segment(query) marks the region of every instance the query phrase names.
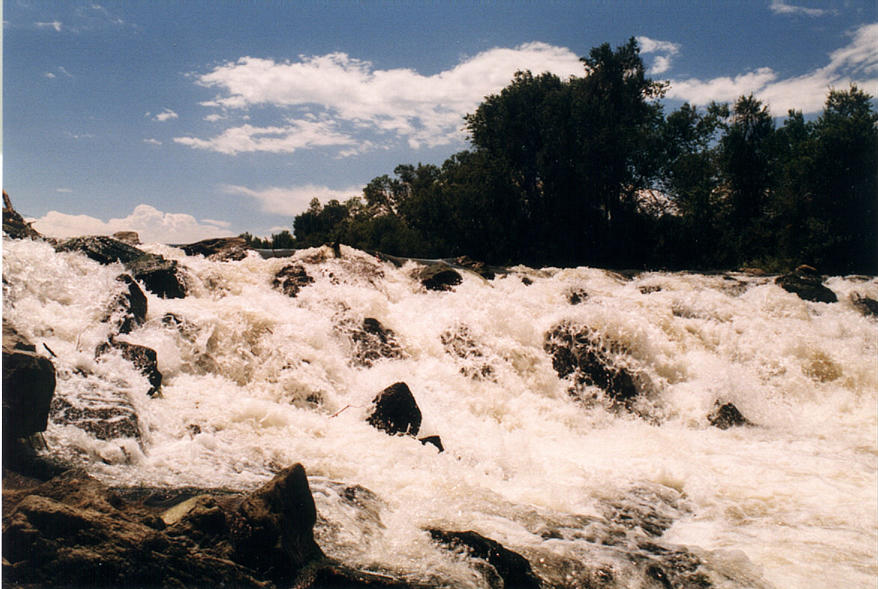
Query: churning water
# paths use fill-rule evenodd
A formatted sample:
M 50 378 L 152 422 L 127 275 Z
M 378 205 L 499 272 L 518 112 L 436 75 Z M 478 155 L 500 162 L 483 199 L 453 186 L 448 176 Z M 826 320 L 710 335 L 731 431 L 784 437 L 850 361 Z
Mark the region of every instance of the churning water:
M 432 541 L 427 529 L 474 530 L 525 556 L 549 586 L 668 587 L 652 562 L 683 585 L 726 587 L 874 587 L 878 573 L 878 323 L 850 304 L 853 293 L 878 299 L 878 278 L 831 278 L 826 283 L 839 297 L 839 303 L 810 303 L 782 290 L 768 276 L 643 273 L 631 279 L 601 269 L 534 269 L 519 267 L 490 281 L 468 272 L 452 292 L 427 292 L 413 276 L 413 261 L 399 268 L 356 250 L 302 250 L 290 258 L 263 259 L 254 253 L 238 262 L 214 262 L 157 244 L 144 249 L 179 261 L 189 281 L 186 299 L 160 299 L 149 293 L 147 323 L 119 338 L 155 349 L 164 379 L 161 397 L 148 398 L 149 382 L 127 361 L 112 352 L 95 360 L 95 348 L 110 335 L 106 309 L 126 285 L 115 280 L 123 265 L 102 266 L 77 253 L 57 253 L 46 243 L 3 240 L 4 317 L 39 347 L 52 349 L 58 377 L 56 395 L 72 405 L 122 399 L 136 411 L 141 437 L 101 440 L 71 423 L 51 422 L 45 436 L 50 452 L 84 463 L 93 475 L 112 485 L 169 485 L 252 489 L 295 461 L 305 465 L 320 515 L 316 535 L 325 552 L 354 565 L 426 583 L 443 581 L 457 587 L 488 586 L 478 566 L 459 552 L 448 551 Z M 612 405 L 598 388 L 559 376 L 546 349 L 546 334 L 561 324 L 585 329 L 604 345 L 602 357 L 634 375 L 643 397 L 627 409 Z M 372 399 L 386 386 L 407 382 L 424 416 L 420 435 L 440 435 L 445 452 L 407 436 L 390 436 L 366 423 Z M 358 363 L 352 330 L 369 317 L 394 333 L 400 349 L 396 357 Z M 271 287 L 274 274 L 295 261 L 315 280 L 291 298 Z M 733 403 L 754 426 L 717 429 L 706 418 L 717 403 Z

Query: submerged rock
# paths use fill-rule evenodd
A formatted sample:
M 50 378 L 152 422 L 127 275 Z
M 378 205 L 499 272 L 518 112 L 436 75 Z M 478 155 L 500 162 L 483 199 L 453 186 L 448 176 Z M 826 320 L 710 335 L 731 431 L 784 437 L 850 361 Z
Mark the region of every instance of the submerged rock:
M 426 266 L 417 271 L 416 278 L 427 290 L 440 291 L 448 291 L 462 282 L 462 278 L 461 273 L 442 262 Z
M 453 549 L 463 548 L 471 557 L 484 560 L 501 580 L 501 587 L 528 589 L 538 589 L 542 586 L 539 579 L 533 572 L 530 564 L 526 558 L 519 554 L 506 548 L 499 543 L 483 536 L 473 531 L 445 531 L 437 529 L 429 529 L 428 531 L 434 540 Z
M 181 246 L 186 255 L 192 256 L 199 255 L 203 256 L 213 261 L 238 261 L 245 258 L 249 249 L 245 239 L 240 237 L 227 237 L 219 238 L 207 239 Z
M 314 282 L 314 279 L 308 275 L 303 266 L 296 264 L 291 264 L 284 267 L 276 273 L 272 283 L 272 287 L 291 297 L 296 297 L 300 289 Z
M 810 266 L 800 265 L 794 272 L 780 276 L 775 281 L 781 288 L 798 296 L 802 299 L 807 301 L 829 303 L 837 302 L 837 297 L 834 292 L 822 284 L 822 279 L 817 273 L 816 269 Z
M 135 328 L 141 325 L 145 322 L 148 307 L 146 297 L 139 285 L 128 274 L 122 274 L 115 279 L 127 285 L 127 289 L 114 298 L 109 307 L 108 312 L 103 321 L 114 323 L 119 334 L 128 334 Z
M 373 399 L 374 406 L 367 419 L 368 424 L 384 431 L 390 435 L 403 434 L 416 436 L 420 428 L 422 416 L 415 400 L 408 386 L 402 382 L 398 382 L 385 389 Z
M 155 350 L 147 347 L 127 342 L 111 339 L 110 341 L 102 344 L 97 348 L 95 354 L 96 358 L 108 352 L 112 349 L 119 350 L 123 358 L 131 362 L 148 380 L 150 384 L 150 388 L 147 394 L 153 396 L 160 392 L 163 377 L 157 366 L 157 356 Z
M 404 353 L 393 331 L 385 327 L 376 318 L 366 317 L 359 328 L 349 328 L 349 336 L 353 344 L 353 358 L 354 364 L 366 367 L 372 366 L 374 362 L 380 359 L 398 359 L 404 357 Z
M 484 359 L 483 353 L 466 325 L 459 325 L 440 334 L 440 340 L 448 354 L 458 359 L 461 365 L 460 373 L 475 380 L 490 379 L 494 373 L 494 367 Z
M 850 299 L 853 306 L 859 310 L 863 315 L 870 316 L 878 316 L 878 301 L 855 293 L 852 294 Z
M 464 255 L 457 258 L 454 261 L 457 265 L 473 272 L 481 276 L 487 280 L 493 280 L 495 277 L 495 273 L 485 262 L 474 260 L 468 256 Z
M 51 415 L 52 422 L 61 425 L 72 425 L 92 435 L 98 439 L 107 441 L 122 438 L 131 438 L 141 442 L 142 435 L 137 412 L 125 394 L 91 382 L 90 396 L 83 398 L 71 399 L 64 396 L 57 396 L 52 402 Z
M 582 288 L 571 288 L 567 293 L 566 297 L 569 304 L 573 305 L 577 305 L 587 300 L 588 298 L 588 293 Z
M 105 236 L 87 236 L 68 239 L 54 247 L 58 252 L 77 251 L 102 264 L 121 262 L 132 274 L 135 279 L 140 281 L 152 292 L 162 298 L 184 298 L 185 288 L 183 280 L 179 273 L 176 261 L 166 259 L 160 255 L 148 253 L 121 241 Z
M 743 416 L 734 404 L 730 403 L 721 404 L 717 401 L 714 408 L 708 416 L 708 420 L 711 425 L 723 430 L 733 427 L 752 425 L 752 423 Z

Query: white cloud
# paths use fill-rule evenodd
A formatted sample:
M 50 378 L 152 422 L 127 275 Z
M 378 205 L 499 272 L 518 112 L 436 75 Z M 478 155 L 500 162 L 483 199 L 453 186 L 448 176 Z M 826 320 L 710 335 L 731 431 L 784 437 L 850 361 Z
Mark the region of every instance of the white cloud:
M 201 220 L 201 224 L 202 223 L 213 225 L 220 227 L 226 228 L 231 226 L 231 223 L 227 221 L 218 220 L 205 218 Z
M 164 122 L 168 120 L 175 119 L 179 118 L 179 115 L 171 109 L 165 108 L 162 112 L 155 115 L 152 120 L 160 122 Z
M 45 72 L 43 76 L 49 79 L 53 79 L 56 78 L 55 74 L 51 72 Z
M 120 231 L 137 231 L 142 242 L 179 243 L 188 243 L 214 237 L 230 236 L 232 233 L 213 224 L 201 224 L 193 216 L 182 213 L 164 213 L 149 205 L 141 204 L 136 206 L 131 214 L 123 218 L 112 218 L 107 221 L 85 215 L 71 215 L 51 210 L 44 216 L 33 221 L 33 227 L 43 234 L 51 237 L 64 238 L 85 235 L 108 235 Z
M 71 193 L 74 191 L 70 188 L 64 187 L 58 187 L 60 188 L 56 188 L 56 192 L 61 193 Z
M 227 129 L 220 135 L 207 139 L 191 137 L 174 137 L 175 142 L 195 148 L 211 150 L 230 155 L 245 152 L 291 153 L 297 150 L 321 147 L 357 146 L 359 142 L 349 135 L 335 131 L 332 124 L 324 121 L 289 120 L 283 126 L 265 127 L 258 127 L 248 124 Z
M 151 145 L 162 145 L 162 142 L 156 139 L 152 138 L 143 139 L 143 142 Z
M 55 21 L 45 22 L 34 22 L 35 26 L 39 28 L 51 28 L 57 32 L 61 32 L 62 28 L 62 23 L 56 20 Z
M 494 48 L 466 59 L 453 68 L 428 76 L 409 69 L 375 69 L 371 63 L 338 53 L 316 56 L 300 56 L 298 61 L 278 61 L 247 56 L 220 66 L 198 77 L 199 85 L 220 90 L 213 100 L 202 102 L 203 106 L 232 110 L 245 110 L 254 105 L 305 111 L 296 119 L 286 118 L 285 125 L 260 128 L 247 126 L 228 129 L 221 135 L 208 140 L 190 137 L 178 138 L 180 143 L 230 154 L 246 151 L 284 151 L 328 145 L 349 147 L 354 144 L 353 133 L 373 132 L 392 140 L 405 140 L 412 147 L 444 145 L 460 140 L 464 114 L 472 112 L 485 96 L 500 90 L 508 84 L 517 70 L 530 70 L 536 73 L 549 71 L 563 77 L 582 74 L 583 68 L 577 55 L 568 49 L 541 43 L 529 43 L 513 48 Z M 297 141 L 294 136 L 316 116 L 323 130 L 332 133 L 329 142 Z M 267 134 L 274 137 L 258 139 L 253 135 Z
M 226 193 L 243 195 L 258 200 L 261 211 L 288 216 L 295 216 L 306 210 L 311 200 L 316 197 L 322 204 L 334 199 L 343 201 L 362 193 L 363 186 L 354 186 L 339 190 L 332 189 L 328 187 L 310 184 L 301 186 L 281 187 L 271 187 L 260 190 L 256 190 L 243 186 L 227 185 L 222 188 Z
M 226 119 L 227 117 L 223 115 L 215 113 L 214 113 L 204 117 L 204 120 L 210 122 L 215 122 L 217 121 Z
M 815 8 L 811 8 L 793 5 L 787 3 L 782 0 L 771 0 L 770 9 L 774 14 L 788 14 L 803 15 L 811 17 L 817 17 L 835 13 L 831 10 Z
M 666 96 L 700 105 L 706 104 L 713 100 L 730 103 L 740 96 L 752 93 L 769 105 L 776 116 L 785 114 L 790 108 L 809 113 L 819 112 L 823 108 L 828 91 L 832 88 L 845 89 L 853 82 L 867 91 L 878 89 L 878 23 L 858 27 L 851 35 L 851 42 L 830 54 L 828 65 L 800 76 L 780 79 L 772 68 L 764 67 L 751 72 L 733 77 L 720 77 L 707 80 L 691 79 L 673 80 Z
M 664 73 L 670 69 L 671 65 L 672 57 L 678 54 L 681 46 L 677 43 L 666 41 L 656 40 L 643 36 L 638 36 L 637 40 L 643 54 L 655 53 L 659 54 L 654 59 L 653 64 L 649 71 L 650 74 L 655 75 Z

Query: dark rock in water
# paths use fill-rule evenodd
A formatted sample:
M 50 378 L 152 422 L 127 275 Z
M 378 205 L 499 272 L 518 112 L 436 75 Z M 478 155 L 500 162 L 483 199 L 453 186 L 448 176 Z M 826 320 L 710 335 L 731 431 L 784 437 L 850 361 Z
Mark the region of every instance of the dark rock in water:
M 116 349 L 120 351 L 123 358 L 131 362 L 143 374 L 147 377 L 151 386 L 147 394 L 152 396 L 161 391 L 162 375 L 157 366 L 157 356 L 155 350 L 144 346 L 116 340 L 112 340 L 101 345 L 96 349 L 95 356 L 99 357 L 112 349 Z
M 238 261 L 246 258 L 249 249 L 247 245 L 246 240 L 240 237 L 228 237 L 222 238 L 207 239 L 180 247 L 188 256 L 201 255 L 213 261 Z
M 613 402 L 627 402 L 633 400 L 646 385 L 642 377 L 636 376 L 616 358 L 627 355 L 627 350 L 616 342 L 606 341 L 587 326 L 576 326 L 564 321 L 546 333 L 544 347 L 545 351 L 551 355 L 553 366 L 559 376 L 563 378 L 572 375 L 575 386 L 579 388 L 585 385 L 592 385 L 601 388 Z
M 567 300 L 569 304 L 573 305 L 577 305 L 585 301 L 588 297 L 588 293 L 584 289 L 580 288 L 573 288 L 567 292 Z
M 473 531 L 458 532 L 435 529 L 428 530 L 434 540 L 453 549 L 464 548 L 472 557 L 484 560 L 493 568 L 501 579 L 503 587 L 527 589 L 538 589 L 542 586 L 538 577 L 533 573 L 530 563 L 521 555 L 504 547 L 499 543 L 483 536 Z
M 462 282 L 462 277 L 458 271 L 443 263 L 435 263 L 420 269 L 417 274 L 417 278 L 427 290 L 442 291 L 447 291 L 451 289 Z
M 133 231 L 121 231 L 113 234 L 112 237 L 115 239 L 128 244 L 134 246 L 140 245 L 141 243 L 138 233 Z
M 118 261 L 125 265 L 132 274 L 134 278 L 144 283 L 148 290 L 163 298 L 183 298 L 185 294 L 185 286 L 178 272 L 176 261 L 166 259 L 159 255 L 147 253 L 131 245 L 107 236 L 89 236 L 69 239 L 57 245 L 55 249 L 60 252 L 77 251 L 102 264 L 110 264 Z
M 137 283 L 128 274 L 122 274 L 115 280 L 125 283 L 128 290 L 115 297 L 110 306 L 109 312 L 103 321 L 114 321 L 117 327 L 118 333 L 125 334 L 129 333 L 135 328 L 144 324 L 147 312 L 147 298 Z
M 447 330 L 440 335 L 440 340 L 448 354 L 458 358 L 461 362 L 460 373 L 475 380 L 480 380 L 490 378 L 494 372 L 493 366 L 485 360 L 482 352 L 466 325 L 460 325 L 453 329 Z
M 829 303 L 837 302 L 837 297 L 833 291 L 823 285 L 821 277 L 817 273 L 815 269 L 809 266 L 801 265 L 794 272 L 780 276 L 775 281 L 781 288 L 798 296 L 802 299 L 807 301 Z
M 353 357 L 354 363 L 362 366 L 369 367 L 376 361 L 383 358 L 388 359 L 397 359 L 405 356 L 393 330 L 384 327 L 377 319 L 366 317 L 360 328 L 351 330 L 349 335 L 354 345 Z
M 284 267 L 276 274 L 272 283 L 273 288 L 280 290 L 288 296 L 295 297 L 302 288 L 314 282 L 313 278 L 308 275 L 303 266 L 296 264 L 291 264 Z
M 455 263 L 459 266 L 467 269 L 479 275 L 488 280 L 493 280 L 495 277 L 495 272 L 488 267 L 488 265 L 481 261 L 472 260 L 469 256 L 461 256 L 455 259 Z
M 384 431 L 390 435 L 402 434 L 417 435 L 421 424 L 422 415 L 408 386 L 402 382 L 398 382 L 385 389 L 375 397 L 373 401 L 374 407 L 367 419 L 368 424 Z
M 254 570 L 261 576 L 270 578 L 273 582 L 283 585 L 291 583 L 306 564 L 323 557 L 323 553 L 314 540 L 313 529 L 317 517 L 315 505 L 302 464 L 297 464 L 282 471 L 275 478 L 248 497 L 239 507 L 236 514 L 241 519 L 233 523 L 232 535 L 234 550 L 234 560 Z
M 862 313 L 867 316 L 878 316 L 878 301 L 855 293 L 851 295 L 851 301 L 855 308 L 856 308 Z
M 723 430 L 733 427 L 751 425 L 753 424 L 743 416 L 733 403 L 729 403 L 721 404 L 717 401 L 713 410 L 708 416 L 708 420 L 710 424 Z
M 72 425 L 91 434 L 96 438 L 102 440 L 111 440 L 121 438 L 133 438 L 139 442 L 142 436 L 138 416 L 134 407 L 123 394 L 114 394 L 110 391 L 95 387 L 94 392 L 104 393 L 100 396 L 78 399 L 76 405 L 66 398 L 58 396 L 52 401 L 51 416 L 53 423 L 65 425 Z
M 419 438 L 419 440 L 423 445 L 430 444 L 434 446 L 438 449 L 440 453 L 444 452 L 444 448 L 442 444 L 440 436 L 436 435 L 433 435 Z
M 3 232 L 13 239 L 22 239 L 26 238 L 35 239 L 42 239 L 41 235 L 27 223 L 13 207 L 10 199 L 6 191 L 3 191 L 3 199 L 2 222 Z
M 4 321 L 3 326 L 2 359 L 2 428 L 4 444 L 46 430 L 49 412 L 56 385 L 56 376 L 54 366 L 50 360 L 37 354 L 35 346 Z
M 639 287 L 639 291 L 643 294 L 646 295 L 662 291 L 662 287 L 658 285 L 646 285 Z
M 402 580 L 372 572 L 359 571 L 338 563 L 328 562 L 316 565 L 305 570 L 297 581 L 296 589 L 361 589 L 376 588 L 399 589 L 410 589 L 414 586 Z

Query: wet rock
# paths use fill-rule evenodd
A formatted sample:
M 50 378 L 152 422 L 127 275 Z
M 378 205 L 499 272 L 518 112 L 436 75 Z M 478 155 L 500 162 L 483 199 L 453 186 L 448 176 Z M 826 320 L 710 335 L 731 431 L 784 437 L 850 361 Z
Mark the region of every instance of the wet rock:
M 135 279 L 143 283 L 147 289 L 162 298 L 182 298 L 186 295 L 183 280 L 178 271 L 176 261 L 166 259 L 159 255 L 147 253 L 131 245 L 107 236 L 87 236 L 73 238 L 62 242 L 55 247 L 58 252 L 77 251 L 102 264 L 121 262 L 131 273 Z
M 850 299 L 853 306 L 859 310 L 863 314 L 867 316 L 878 316 L 878 301 L 855 293 L 852 294 Z
M 717 401 L 714 408 L 708 416 L 708 420 L 711 425 L 723 430 L 733 427 L 752 425 L 752 423 L 743 416 L 734 404 L 730 403 L 721 404 Z
M 246 258 L 249 248 L 244 238 L 240 237 L 227 237 L 221 238 L 207 239 L 180 247 L 189 256 L 201 255 L 213 261 L 238 261 Z
M 63 425 L 72 425 L 92 435 L 98 439 L 107 441 L 122 438 L 131 438 L 140 441 L 142 437 L 137 413 L 134 407 L 125 395 L 104 387 L 93 386 L 92 391 L 97 394 L 75 400 L 60 395 L 54 399 L 51 406 L 51 422 Z
M 462 282 L 462 277 L 458 271 L 443 263 L 435 263 L 422 268 L 417 272 L 416 277 L 427 290 L 440 291 L 448 291 Z
M 4 321 L 3 325 L 2 360 L 2 427 L 4 443 L 46 430 L 49 412 L 56 385 L 56 375 L 54 366 L 50 360 L 37 354 L 35 346 Z
M 367 419 L 369 424 L 391 435 L 404 434 L 416 436 L 420 428 L 422 415 L 408 386 L 402 382 L 398 382 L 385 389 L 373 399 L 374 406 Z
M 135 328 L 141 325 L 145 322 L 147 311 L 147 299 L 139 285 L 127 274 L 117 276 L 116 280 L 126 284 L 127 289 L 114 298 L 109 307 L 109 311 L 103 320 L 114 324 L 118 333 L 125 334 L 129 333 Z
M 561 379 L 572 375 L 574 387 L 573 393 L 581 394 L 585 385 L 596 386 L 603 390 L 612 403 L 627 403 L 649 388 L 645 376 L 633 372 L 624 364 L 628 354 L 627 349 L 618 343 L 602 337 L 588 326 L 577 326 L 567 322 L 562 322 L 547 332 L 544 341 L 544 350 L 551 355 L 554 369 Z
M 533 573 L 530 563 L 521 555 L 504 547 L 499 543 L 472 531 L 457 532 L 434 529 L 427 530 L 434 540 L 453 549 L 463 548 L 474 558 L 481 559 L 487 562 L 494 570 L 502 581 L 502 587 L 512 587 L 524 589 L 539 589 L 541 584 L 537 576 Z
M 459 325 L 454 328 L 444 331 L 440 336 L 440 340 L 448 354 L 458 359 L 461 365 L 460 373 L 475 380 L 481 380 L 491 378 L 495 372 L 493 366 L 485 360 L 482 352 L 466 325 Z
M 315 505 L 302 464 L 297 464 L 282 471 L 271 481 L 251 495 L 241 504 L 236 513 L 237 519 L 233 524 L 232 534 L 234 549 L 234 560 L 279 584 L 289 584 L 309 562 L 323 558 L 323 554 L 314 539 L 313 530 L 317 515 Z
M 140 245 L 141 243 L 138 233 L 133 231 L 121 231 L 113 234 L 112 237 L 117 240 L 128 244 L 134 246 Z
M 398 589 L 413 589 L 414 586 L 401 579 L 397 579 L 391 576 L 371 572 L 359 571 L 338 563 L 329 562 L 310 567 L 303 572 L 296 585 L 296 589 L 328 589 L 332 588 L 343 589 L 379 588 Z
M 495 277 L 495 273 L 485 262 L 474 260 L 468 256 L 463 255 L 455 259 L 455 263 L 459 266 L 467 269 L 481 276 L 487 280 L 493 280 Z
M 368 367 L 372 366 L 374 362 L 380 359 L 397 359 L 405 357 L 403 351 L 393 331 L 383 326 L 377 319 L 368 317 L 363 320 L 362 325 L 358 328 L 349 329 L 349 336 L 353 344 L 353 360 L 356 365 Z
M 279 290 L 288 296 L 295 297 L 302 288 L 314 282 L 313 278 L 308 275 L 303 266 L 296 264 L 291 264 L 284 267 L 276 274 L 272 283 L 273 288 Z
M 798 296 L 802 299 L 807 301 L 829 303 L 837 302 L 837 297 L 834 292 L 822 284 L 822 279 L 814 268 L 806 265 L 800 265 L 794 272 L 780 276 L 775 281 L 781 288 Z
M 646 285 L 639 287 L 640 293 L 646 295 L 662 291 L 662 287 L 659 285 Z
M 434 446 L 438 449 L 440 453 L 444 452 L 444 448 L 442 444 L 440 436 L 436 435 L 430 435 L 432 436 L 427 436 L 417 439 L 424 445 L 430 444 Z
M 41 235 L 27 223 L 13 207 L 8 194 L 3 190 L 3 199 L 2 222 L 3 232 L 10 237 L 16 239 L 23 239 L 27 238 L 34 239 L 42 239 Z
M 571 288 L 567 293 L 566 297 L 569 304 L 573 305 L 577 305 L 585 301 L 588 297 L 588 293 L 584 289 L 580 288 Z
M 157 366 L 157 356 L 155 350 L 147 347 L 113 339 L 101 345 L 96 349 L 95 356 L 97 358 L 113 349 L 119 350 L 123 358 L 131 362 L 140 372 L 146 376 L 150 384 L 148 395 L 153 396 L 161 391 L 162 375 Z

